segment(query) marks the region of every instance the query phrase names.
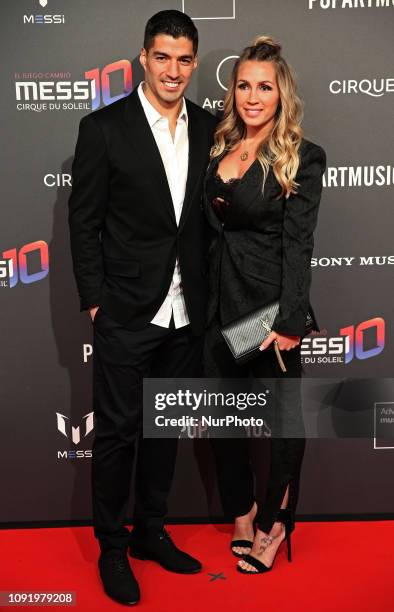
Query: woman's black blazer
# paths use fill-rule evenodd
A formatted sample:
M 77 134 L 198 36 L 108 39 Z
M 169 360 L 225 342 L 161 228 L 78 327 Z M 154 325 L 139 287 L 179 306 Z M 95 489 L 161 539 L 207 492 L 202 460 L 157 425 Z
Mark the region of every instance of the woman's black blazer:
M 300 164 L 296 179 L 299 185 L 297 194 L 288 198 L 278 197 L 282 189 L 270 169 L 262 192 L 262 169 L 258 161 L 254 161 L 242 179 L 236 185 L 232 202 L 226 213 L 225 223 L 221 223 L 214 212 L 207 196 L 207 181 L 211 180 L 224 154 L 214 159 L 209 166 L 205 181 L 204 207 L 210 230 L 210 244 L 208 252 L 208 274 L 209 284 L 208 325 L 218 313 L 222 326 L 274 300 L 280 300 L 280 309 L 273 326 L 274 331 L 288 335 L 305 335 L 305 323 L 309 305 L 309 293 L 311 281 L 311 259 L 313 248 L 313 233 L 316 225 L 326 159 L 323 149 L 309 141 L 303 140 L 300 147 Z

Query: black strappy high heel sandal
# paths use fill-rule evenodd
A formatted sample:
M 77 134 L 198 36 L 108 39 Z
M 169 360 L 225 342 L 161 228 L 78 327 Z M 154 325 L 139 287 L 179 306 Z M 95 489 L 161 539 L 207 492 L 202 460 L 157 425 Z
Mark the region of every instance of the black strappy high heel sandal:
M 233 555 L 238 558 L 244 558 L 246 553 L 239 553 L 233 550 L 234 547 L 252 548 L 253 544 L 253 541 L 240 539 L 241 540 L 235 540 L 231 541 L 230 545 L 230 549 Z
M 287 546 L 287 553 L 288 561 L 292 562 L 291 543 L 291 534 L 294 529 L 294 519 L 290 509 L 286 508 L 287 509 L 280 509 L 277 515 L 276 521 L 279 521 L 283 523 L 285 528 L 285 537 L 282 543 L 286 540 Z M 248 554 L 243 556 L 244 561 L 255 568 L 256 571 L 247 570 L 237 565 L 237 570 L 242 573 L 247 574 L 258 574 L 265 573 L 271 570 L 273 567 L 276 557 L 276 555 L 270 568 L 256 558 Z M 271 536 L 266 536 L 263 541 L 267 548 L 272 543 L 273 539 Z M 277 551 L 279 551 L 280 545 Z

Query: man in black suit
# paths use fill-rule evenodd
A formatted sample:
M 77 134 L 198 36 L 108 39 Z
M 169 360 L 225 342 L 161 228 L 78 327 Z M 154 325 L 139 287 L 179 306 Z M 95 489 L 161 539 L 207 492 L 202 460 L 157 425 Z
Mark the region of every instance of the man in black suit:
M 155 560 L 168 570 L 183 573 L 194 573 L 201 569 L 201 563 L 177 548 L 163 527 L 167 498 L 173 476 L 176 453 L 176 439 L 141 439 L 143 377 L 191 377 L 199 375 L 205 307 L 204 254 L 204 224 L 201 203 L 201 189 L 216 121 L 211 115 L 182 97 L 197 64 L 198 33 L 191 19 L 179 11 L 170 10 L 157 13 L 147 23 L 140 60 L 145 72 L 145 81 L 128 96 L 83 118 L 81 122 L 73 167 L 73 184 L 69 219 L 74 270 L 81 302 L 81 310 L 89 310 L 94 330 L 94 382 L 95 440 L 93 448 L 92 474 L 94 531 L 101 548 L 99 568 L 106 594 L 123 603 L 136 603 L 139 598 L 139 588 L 130 568 L 127 555 Z M 136 503 L 132 536 L 124 525 L 136 442 L 139 437 L 136 467 Z

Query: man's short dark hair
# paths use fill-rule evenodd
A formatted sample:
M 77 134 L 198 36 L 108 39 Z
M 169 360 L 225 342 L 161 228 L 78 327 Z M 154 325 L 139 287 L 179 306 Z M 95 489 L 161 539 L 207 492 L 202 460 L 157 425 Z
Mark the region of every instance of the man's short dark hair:
M 196 56 L 198 48 L 198 32 L 191 18 L 183 12 L 176 10 L 164 10 L 157 13 L 149 19 L 146 25 L 144 36 L 144 47 L 147 52 L 153 44 L 153 41 L 156 35 L 163 34 L 177 38 L 184 37 L 192 41 L 193 45 L 193 51 Z

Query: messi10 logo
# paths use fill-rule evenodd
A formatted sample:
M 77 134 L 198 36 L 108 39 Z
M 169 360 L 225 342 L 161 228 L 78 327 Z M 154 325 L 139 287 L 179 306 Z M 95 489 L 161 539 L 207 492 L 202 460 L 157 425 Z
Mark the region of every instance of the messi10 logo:
M 339 330 L 339 336 L 333 337 L 315 337 L 311 336 L 303 339 L 301 347 L 301 354 L 305 363 L 315 363 L 322 364 L 343 363 L 348 364 L 354 359 L 364 360 L 378 355 L 383 351 L 385 344 L 385 320 L 380 317 L 376 317 L 355 325 L 344 327 Z
M 85 78 L 93 80 L 94 86 L 92 89 L 93 93 L 92 100 L 92 111 L 100 107 L 101 97 L 104 105 L 109 105 L 131 92 L 132 88 L 132 66 L 130 61 L 123 59 L 107 65 L 101 70 L 98 67 L 85 72 Z M 123 80 L 121 92 L 115 95 L 111 95 L 111 89 L 110 78 L 116 71 L 120 73 Z
M 346 364 L 350 362 L 355 358 L 362 360 L 377 356 L 383 351 L 385 344 L 385 320 L 380 317 L 376 317 L 363 322 L 355 326 L 353 325 L 339 329 L 340 335 L 349 338 L 346 344 L 345 361 Z M 365 348 L 367 335 L 371 336 L 373 346 L 369 348 Z
M 132 65 L 129 60 L 123 59 L 107 65 L 102 69 L 97 67 L 84 72 L 85 80 L 72 81 L 68 80 L 57 80 L 48 78 L 44 80 L 39 79 L 19 80 L 15 81 L 16 100 L 22 103 L 17 106 L 18 110 L 24 110 L 23 104 L 25 101 L 40 102 L 91 100 L 91 110 L 96 110 L 100 105 L 102 101 L 105 106 L 109 105 L 130 93 L 132 89 Z M 31 110 L 48 110 L 45 108 Z
M 48 275 L 49 267 L 49 255 L 48 244 L 41 240 L 24 245 L 21 249 L 15 248 L 3 251 L 0 263 L 0 286 L 12 288 L 16 286 L 19 281 L 24 284 L 30 284 L 41 280 Z M 35 270 L 33 272 L 33 265 Z

